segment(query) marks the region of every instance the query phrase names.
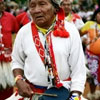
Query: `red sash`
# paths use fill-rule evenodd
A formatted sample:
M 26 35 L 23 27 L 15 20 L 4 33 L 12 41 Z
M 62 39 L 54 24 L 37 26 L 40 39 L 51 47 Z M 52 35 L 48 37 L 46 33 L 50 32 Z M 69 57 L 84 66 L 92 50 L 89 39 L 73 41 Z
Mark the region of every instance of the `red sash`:
M 59 79 L 57 70 L 56 66 L 56 62 L 55 61 L 53 49 L 52 44 L 51 36 L 51 32 L 50 32 L 47 37 L 47 39 L 49 47 L 50 54 L 51 62 L 53 70 L 53 74 L 55 78 L 55 83 L 56 87 L 60 88 L 62 85 L 62 83 L 60 83 L 60 79 Z M 39 54 L 41 59 L 43 62 L 44 64 L 44 59 L 45 55 L 44 57 L 45 52 L 44 54 L 44 49 L 40 40 L 37 29 L 34 23 L 31 24 L 32 29 L 32 33 L 34 42 L 37 50 Z
M 51 33 L 53 33 L 53 35 L 57 37 L 58 36 L 64 38 L 68 38 L 69 36 L 69 34 L 64 27 L 64 19 L 65 15 L 64 17 L 64 11 L 61 9 L 60 9 L 57 14 L 58 20 L 57 18 L 56 23 L 54 27 L 54 30 L 51 30 L 48 34 L 46 38 L 46 39 L 48 46 L 50 59 L 52 68 L 52 70 L 54 78 L 54 85 L 58 88 L 60 88 L 62 86 L 62 82 L 61 84 L 60 81 L 57 70 L 55 59 L 53 49 L 52 41 L 51 37 Z M 45 64 L 44 61 L 45 56 L 45 52 L 43 51 L 45 51 L 40 40 L 38 33 L 37 28 L 33 22 L 31 25 L 33 38 L 35 45 L 40 57 L 44 64 Z
M 37 29 L 34 23 L 31 24 L 33 38 L 35 45 L 40 57 L 44 64 L 45 52 L 44 54 L 44 49 L 41 42 L 40 41 L 40 40 Z

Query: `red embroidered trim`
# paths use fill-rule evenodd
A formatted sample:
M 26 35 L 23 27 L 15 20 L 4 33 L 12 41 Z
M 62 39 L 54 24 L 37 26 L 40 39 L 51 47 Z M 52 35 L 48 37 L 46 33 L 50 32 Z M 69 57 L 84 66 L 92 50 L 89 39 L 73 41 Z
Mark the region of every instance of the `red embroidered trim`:
M 49 45 L 49 49 L 51 60 L 52 64 L 51 62 L 53 70 L 53 74 L 55 78 L 55 84 L 57 88 L 59 88 L 63 86 L 62 82 L 61 84 L 60 81 L 57 70 L 55 58 L 53 48 L 51 36 L 51 32 L 49 35 L 48 33 L 47 40 Z
M 42 61 L 43 61 L 44 64 L 44 55 L 45 53 L 44 53 L 44 49 L 40 40 L 37 29 L 34 23 L 31 24 L 32 27 L 32 35 L 33 35 L 33 40 L 34 40 L 36 48 L 41 58 Z M 47 39 L 50 38 L 50 44 L 49 45 L 50 47 L 49 48 L 50 50 L 49 51 L 50 51 L 50 57 L 51 57 L 52 67 L 53 68 L 53 73 L 55 78 L 55 85 L 59 88 L 62 86 L 62 83 L 61 84 L 58 76 L 57 69 L 56 69 L 56 63 L 55 63 L 54 53 L 53 53 L 52 40 L 51 40 L 51 33 L 49 33 L 48 37 L 47 37 Z M 42 50 L 41 54 L 40 54 L 40 50 Z M 39 43 L 37 44 L 37 43 Z M 50 35 L 50 36 L 49 35 Z M 37 42 L 38 41 L 38 42 Z M 42 56 L 41 56 L 42 55 Z
M 65 30 L 64 25 L 64 17 L 65 19 L 64 13 L 62 9 L 59 10 L 57 16 L 58 14 L 58 21 L 57 19 L 56 24 L 53 31 L 52 31 L 54 36 L 64 37 L 63 38 L 69 37 L 69 33 Z M 51 60 L 53 71 L 53 72 L 55 79 L 55 84 L 57 88 L 59 88 L 64 85 L 61 83 L 60 82 L 59 76 L 58 76 L 56 64 L 54 55 L 52 42 L 51 37 L 51 32 L 50 32 L 47 37 L 48 45 L 49 45 L 49 49 Z M 45 56 L 44 49 L 40 40 L 37 29 L 34 23 L 31 24 L 33 38 L 36 48 L 44 64 L 44 58 Z
M 56 36 L 57 38 L 57 36 L 65 38 L 68 38 L 69 36 L 69 32 L 67 32 L 67 31 L 64 27 L 64 21 L 65 15 L 63 9 L 60 8 L 60 9 L 57 14 L 58 16 L 58 20 L 56 21 L 56 25 L 55 25 L 53 33 L 55 37 Z
M 45 52 L 44 54 L 44 49 L 41 42 L 40 41 L 40 40 L 37 29 L 34 23 L 31 24 L 33 38 L 35 45 L 40 57 L 41 57 L 41 59 L 43 62 L 44 64 Z

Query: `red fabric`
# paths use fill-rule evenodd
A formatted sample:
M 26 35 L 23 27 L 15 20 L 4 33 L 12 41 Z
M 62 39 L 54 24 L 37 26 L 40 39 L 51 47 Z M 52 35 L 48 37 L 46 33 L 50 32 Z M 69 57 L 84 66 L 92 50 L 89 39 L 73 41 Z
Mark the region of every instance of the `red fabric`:
M 27 12 L 24 12 L 16 16 L 17 22 L 18 20 L 19 27 L 20 27 L 28 23 L 29 21 L 30 23 L 30 19 Z
M 98 71 L 98 81 L 100 84 L 100 60 L 99 58 L 99 62 Z
M 7 47 L 12 47 L 12 33 L 15 32 L 15 34 L 18 30 L 19 29 L 18 24 L 15 17 L 9 13 L 8 12 L 4 12 L 3 16 L 0 18 L 0 22 L 2 26 L 1 32 L 3 35 L 3 42 L 6 48 Z
M 70 77 L 64 80 L 65 81 L 71 81 L 71 78 Z
M 58 20 L 64 20 L 65 16 L 65 15 L 64 11 L 61 7 L 58 12 Z
M 80 19 L 80 16 L 78 14 L 74 13 L 72 13 L 73 17 L 73 22 L 77 21 L 76 20 L 76 19 Z
M 51 59 L 52 64 L 51 62 L 53 70 L 53 72 L 55 79 L 55 84 L 57 88 L 59 88 L 63 86 L 62 82 L 61 84 L 60 81 L 59 76 L 58 75 L 56 63 L 54 54 L 53 47 L 52 43 L 51 34 L 50 35 L 48 38 L 50 38 L 49 50 Z
M 33 92 L 38 93 L 44 93 L 46 90 L 46 88 L 41 88 L 43 89 L 37 88 L 27 80 L 26 81 L 30 86 L 33 91 Z
M 2 41 L 2 45 L 3 43 L 5 48 L 9 48 L 11 50 L 9 52 L 13 51 L 12 50 L 12 34 L 13 32 L 18 33 L 16 32 L 20 29 L 19 28 L 16 18 L 11 14 L 7 12 L 4 12 L 2 17 L 0 19 L 0 23 L 2 27 L 1 30 L 1 34 L 3 34 Z M 2 55 L 0 55 L 0 61 L 6 61 L 10 59 L 11 61 L 11 58 L 7 59 Z M 4 48 L 0 47 L 0 50 Z
M 34 23 L 31 24 L 33 38 L 35 45 L 40 57 L 44 64 L 44 58 L 45 52 L 44 54 L 44 49 L 41 42 L 40 41 L 39 34 L 38 36 L 38 31 Z
M 64 27 L 64 20 L 65 16 L 64 12 L 62 8 L 61 7 L 57 14 L 58 16 L 58 20 L 56 21 L 56 25 L 54 27 L 54 31 L 53 32 L 54 36 L 56 36 L 57 38 L 57 36 L 65 38 L 68 38 L 69 36 L 69 32 L 67 32 L 67 31 Z
M 1 90 L 0 91 L 0 100 L 4 100 L 11 96 L 13 93 L 13 88 L 7 88 L 9 89 Z
M 49 47 L 50 54 L 52 65 L 53 72 L 55 79 L 55 84 L 57 88 L 59 88 L 63 86 L 62 82 L 61 84 L 60 81 L 57 71 L 55 59 L 54 55 L 52 42 L 51 38 L 51 34 L 53 31 L 54 36 L 58 36 L 64 38 L 68 38 L 69 37 L 69 33 L 65 30 L 64 25 L 64 20 L 65 16 L 64 15 L 64 11 L 61 9 L 60 9 L 57 14 L 58 18 L 56 22 L 56 25 L 54 26 L 54 30 L 50 33 L 49 34 L 47 37 L 47 39 Z M 37 29 L 34 23 L 31 24 L 31 25 L 33 37 L 34 42 L 37 50 L 43 62 L 44 62 L 44 56 L 42 56 L 46 53 L 44 53 L 44 49 L 41 43 L 38 33 Z M 41 57 L 40 50 L 42 50 L 42 55 Z

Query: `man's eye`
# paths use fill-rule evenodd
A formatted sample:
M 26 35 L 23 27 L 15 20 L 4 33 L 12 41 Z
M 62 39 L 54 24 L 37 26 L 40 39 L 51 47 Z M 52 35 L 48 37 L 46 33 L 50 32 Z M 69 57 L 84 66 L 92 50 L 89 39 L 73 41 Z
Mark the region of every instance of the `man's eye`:
M 45 5 L 45 3 L 40 3 L 40 5 Z
M 33 4 L 30 5 L 31 9 L 32 8 L 36 6 Z

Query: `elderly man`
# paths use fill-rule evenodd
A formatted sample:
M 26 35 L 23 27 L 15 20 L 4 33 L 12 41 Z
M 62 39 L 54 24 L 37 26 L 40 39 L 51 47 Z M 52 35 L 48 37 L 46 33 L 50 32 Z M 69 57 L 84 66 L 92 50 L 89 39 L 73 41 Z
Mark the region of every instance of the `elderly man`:
M 12 44 L 12 35 L 13 31 L 15 34 L 18 30 L 19 29 L 18 26 L 16 19 L 14 16 L 7 12 L 5 10 L 4 0 L 0 0 L 0 100 L 4 100 L 8 97 L 13 93 L 13 89 L 14 81 L 13 76 L 11 70 L 11 60 Z
M 77 99 L 78 100 L 80 99 L 80 95 L 82 94 L 84 90 L 84 86 L 86 79 L 86 71 L 85 67 L 84 56 L 81 41 L 77 30 L 74 25 L 71 24 L 65 21 L 64 20 L 64 13 L 62 9 L 61 7 L 60 9 L 60 0 L 29 0 L 29 9 L 31 16 L 32 14 L 33 21 L 32 21 L 24 26 L 20 29 L 17 36 L 15 40 L 12 56 L 13 61 L 12 62 L 12 69 L 15 79 L 16 85 L 18 88 L 18 93 L 23 97 L 31 97 L 32 100 L 64 100 L 68 99 L 73 100 Z M 49 96 L 42 96 L 38 94 L 44 94 Z

